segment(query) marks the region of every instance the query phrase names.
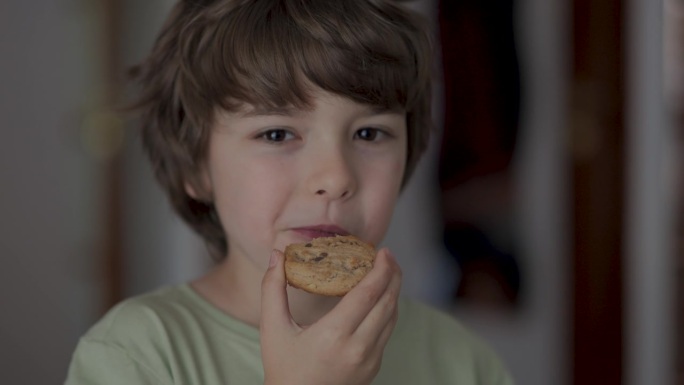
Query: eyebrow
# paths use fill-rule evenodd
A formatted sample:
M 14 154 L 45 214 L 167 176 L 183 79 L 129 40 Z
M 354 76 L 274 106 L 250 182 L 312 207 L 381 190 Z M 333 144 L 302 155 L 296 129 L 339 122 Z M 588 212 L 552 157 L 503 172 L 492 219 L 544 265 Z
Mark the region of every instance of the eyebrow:
M 306 109 L 298 108 L 291 106 L 287 106 L 283 107 L 253 107 L 248 110 L 241 113 L 242 117 L 276 116 L 284 116 L 291 117 L 296 115 L 301 111 L 306 111 Z M 402 113 L 404 110 L 400 107 L 395 107 L 373 106 L 369 105 L 367 109 L 368 115 L 378 115 L 385 114 Z
M 392 114 L 396 113 L 399 114 L 405 112 L 404 108 L 403 108 L 399 106 L 392 107 L 374 106 L 370 106 L 369 111 L 370 113 L 375 115 L 386 114 Z
M 248 110 L 241 113 L 242 117 L 274 116 L 295 116 L 300 109 L 290 106 L 285 107 L 253 107 Z

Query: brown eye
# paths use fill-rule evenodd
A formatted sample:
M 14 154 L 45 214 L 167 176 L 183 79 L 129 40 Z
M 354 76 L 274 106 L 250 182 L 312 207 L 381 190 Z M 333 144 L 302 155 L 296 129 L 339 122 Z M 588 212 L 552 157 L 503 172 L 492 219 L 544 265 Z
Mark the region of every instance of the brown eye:
M 359 139 L 366 141 L 373 141 L 377 140 L 378 136 L 379 136 L 380 132 L 378 129 L 370 128 L 363 128 L 357 131 L 355 136 Z
M 293 138 L 293 134 L 285 129 L 271 129 L 262 133 L 259 137 L 269 142 L 279 143 Z

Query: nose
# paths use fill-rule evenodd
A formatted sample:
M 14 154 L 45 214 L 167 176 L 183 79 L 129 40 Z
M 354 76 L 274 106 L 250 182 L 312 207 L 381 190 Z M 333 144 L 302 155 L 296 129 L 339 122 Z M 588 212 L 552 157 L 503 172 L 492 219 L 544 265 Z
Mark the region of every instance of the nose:
M 336 150 L 331 149 L 324 151 L 318 151 L 316 156 L 309 160 L 310 171 L 307 184 L 309 192 L 329 200 L 347 199 L 354 194 L 356 187 L 356 180 L 352 160 L 343 150 L 339 149 Z

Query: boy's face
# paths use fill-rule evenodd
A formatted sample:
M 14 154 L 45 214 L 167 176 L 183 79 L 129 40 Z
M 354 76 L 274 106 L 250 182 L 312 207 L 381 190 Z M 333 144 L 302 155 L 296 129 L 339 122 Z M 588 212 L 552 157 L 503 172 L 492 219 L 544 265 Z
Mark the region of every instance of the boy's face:
M 315 237 L 349 233 L 377 245 L 385 234 L 400 190 L 406 159 L 407 133 L 404 111 L 378 111 L 371 107 L 320 90 L 315 93 L 314 107 L 307 110 L 257 111 L 249 105 L 235 113 L 217 112 L 210 142 L 205 179 L 228 239 L 228 258 L 245 257 L 265 270 L 272 248 L 283 250 L 288 243 L 307 241 Z

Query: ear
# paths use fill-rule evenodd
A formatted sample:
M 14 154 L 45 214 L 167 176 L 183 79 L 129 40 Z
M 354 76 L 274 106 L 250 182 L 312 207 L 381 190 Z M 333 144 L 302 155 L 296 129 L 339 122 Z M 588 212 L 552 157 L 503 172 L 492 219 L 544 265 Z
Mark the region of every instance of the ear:
M 190 173 L 190 176 L 185 179 L 184 185 L 184 189 L 187 194 L 196 201 L 208 203 L 213 201 L 213 190 L 210 178 L 205 168 L 201 168 L 198 172 Z

